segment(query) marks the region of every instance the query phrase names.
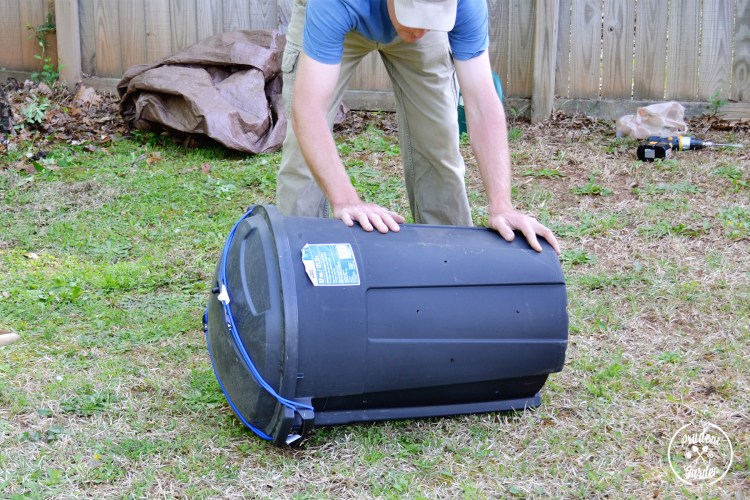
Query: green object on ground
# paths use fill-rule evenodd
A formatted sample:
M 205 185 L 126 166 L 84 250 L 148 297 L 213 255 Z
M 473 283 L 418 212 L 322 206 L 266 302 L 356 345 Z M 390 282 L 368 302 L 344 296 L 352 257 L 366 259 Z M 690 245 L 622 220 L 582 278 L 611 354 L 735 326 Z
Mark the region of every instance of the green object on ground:
M 463 99 L 461 94 L 459 91 L 458 119 L 459 127 L 459 134 L 463 133 L 468 132 L 467 128 L 465 112 L 463 103 Z M 504 95 L 502 85 L 500 78 L 498 74 L 493 72 L 492 74 L 493 78 L 494 85 L 498 96 L 503 103 L 504 101 Z

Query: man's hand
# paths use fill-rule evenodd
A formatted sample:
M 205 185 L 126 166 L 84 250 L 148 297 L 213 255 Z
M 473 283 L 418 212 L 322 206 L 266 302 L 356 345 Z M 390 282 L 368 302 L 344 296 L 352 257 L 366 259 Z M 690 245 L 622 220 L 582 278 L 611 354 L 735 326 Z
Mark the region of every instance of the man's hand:
M 552 231 L 540 223 L 534 218 L 515 210 L 509 210 L 502 213 L 491 215 L 489 222 L 490 227 L 496 230 L 506 240 L 511 242 L 514 238 L 514 230 L 518 230 L 523 233 L 531 247 L 538 252 L 543 251 L 537 239 L 537 235 L 543 237 L 552 247 L 559 256 L 561 254 L 559 245 Z
M 376 228 L 381 233 L 387 233 L 389 230 L 397 233 L 400 229 L 399 224 L 404 223 L 405 219 L 400 215 L 376 204 L 359 202 L 345 205 L 338 207 L 333 206 L 333 213 L 335 218 L 340 219 L 348 226 L 353 226 L 354 222 L 358 222 L 363 229 L 369 232 Z

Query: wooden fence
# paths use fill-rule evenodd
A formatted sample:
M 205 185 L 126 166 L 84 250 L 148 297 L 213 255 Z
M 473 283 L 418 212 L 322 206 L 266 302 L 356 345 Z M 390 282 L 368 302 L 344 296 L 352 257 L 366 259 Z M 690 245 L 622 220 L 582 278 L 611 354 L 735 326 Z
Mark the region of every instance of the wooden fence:
M 750 119 L 750 0 L 490 0 L 491 58 L 494 70 L 500 75 L 510 105 L 529 112 L 535 120 L 546 118 L 553 108 L 603 115 L 617 114 L 648 102 L 675 100 L 688 103 L 693 110 L 705 109 L 707 101 L 722 99 L 732 101 L 723 109 L 729 116 Z M 84 81 L 89 84 L 111 88 L 130 65 L 152 62 L 185 48 L 203 38 L 224 31 L 244 29 L 285 29 L 293 0 L 0 0 L 0 70 L 5 67 L 5 74 L 33 71 L 40 63 L 34 56 L 38 51 L 25 26 L 43 24 L 47 11 L 55 8 L 57 31 L 57 52 L 63 66 L 61 73 L 68 82 Z M 392 109 L 389 79 L 376 54 L 366 59 L 355 77 L 347 98 L 352 107 Z

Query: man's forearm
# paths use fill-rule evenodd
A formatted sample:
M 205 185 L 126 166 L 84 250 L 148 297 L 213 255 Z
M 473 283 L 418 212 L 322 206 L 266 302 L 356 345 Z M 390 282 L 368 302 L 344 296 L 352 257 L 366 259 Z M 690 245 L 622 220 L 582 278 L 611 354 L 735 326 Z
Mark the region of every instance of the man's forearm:
M 298 139 L 302 153 L 316 181 L 333 207 L 355 202 L 359 199 L 339 156 L 333 136 L 328 125 L 327 115 L 339 70 L 337 66 L 326 65 L 313 60 L 303 54 L 300 61 L 292 102 L 291 124 Z
M 295 117 L 294 122 L 295 132 L 305 159 L 318 184 L 325 194 L 331 205 L 335 207 L 340 205 L 354 202 L 359 199 L 357 194 L 340 159 L 333 137 L 328 128 L 325 115 L 316 118 L 313 113 L 306 113 L 304 109 L 295 112 L 305 116 Z
M 475 118 L 469 121 L 471 145 L 475 155 L 488 199 L 488 206 L 490 214 L 499 213 L 512 209 L 511 192 L 511 169 L 506 124 L 504 114 L 501 106 L 499 112 L 493 111 L 489 105 L 487 110 L 475 109 Z

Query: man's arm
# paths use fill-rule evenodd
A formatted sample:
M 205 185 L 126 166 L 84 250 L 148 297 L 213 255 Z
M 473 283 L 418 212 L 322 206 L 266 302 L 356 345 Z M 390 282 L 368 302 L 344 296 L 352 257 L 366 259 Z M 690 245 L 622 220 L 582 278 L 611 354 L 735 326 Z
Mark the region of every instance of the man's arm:
M 334 139 L 327 123 L 327 114 L 339 77 L 340 65 L 321 63 L 301 53 L 292 100 L 291 124 L 294 128 L 302 152 L 316 180 L 328 199 L 335 216 L 351 227 L 356 220 L 366 231 L 378 230 L 384 234 L 390 230 L 396 232 L 400 229 L 398 224 L 406 221 L 403 217 L 375 204 L 364 203 L 359 197 L 350 180 L 338 153 Z
M 514 240 L 513 230 L 520 230 L 524 235 L 533 249 L 541 251 L 536 235 L 544 237 L 559 255 L 559 245 L 552 231 L 533 218 L 514 209 L 511 200 L 511 170 L 505 113 L 494 86 L 488 52 L 486 50 L 482 55 L 465 61 L 455 61 L 459 84 L 462 92 L 470 137 L 470 142 L 477 161 L 489 203 L 489 226 L 496 230 L 508 241 Z

